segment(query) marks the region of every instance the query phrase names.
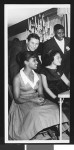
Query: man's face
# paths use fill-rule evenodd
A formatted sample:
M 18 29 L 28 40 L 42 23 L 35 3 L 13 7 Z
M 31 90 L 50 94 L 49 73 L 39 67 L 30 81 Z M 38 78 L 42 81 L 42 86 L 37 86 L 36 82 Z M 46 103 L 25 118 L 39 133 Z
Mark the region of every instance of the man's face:
M 34 38 L 31 38 L 30 41 L 27 42 L 28 49 L 31 51 L 35 51 L 38 47 L 39 45 L 39 40 Z
M 64 36 L 64 30 L 62 29 L 57 29 L 59 30 L 55 31 L 55 36 L 59 41 L 63 40 Z

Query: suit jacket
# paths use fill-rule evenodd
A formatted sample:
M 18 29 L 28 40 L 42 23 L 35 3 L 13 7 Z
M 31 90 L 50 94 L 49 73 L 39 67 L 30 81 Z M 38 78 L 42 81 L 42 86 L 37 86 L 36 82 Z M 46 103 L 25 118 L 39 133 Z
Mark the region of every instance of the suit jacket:
M 16 45 L 18 44 L 11 46 L 10 51 L 9 61 L 9 65 L 8 70 L 9 68 L 9 75 L 8 73 L 9 77 L 9 83 L 12 84 L 13 79 L 15 76 L 19 71 L 19 66 L 16 60 L 16 56 L 21 50 L 22 52 L 22 46 L 20 45 Z
M 56 41 L 55 41 L 54 37 L 52 38 L 51 39 L 46 41 L 47 42 L 44 42 L 43 46 L 43 50 L 42 61 L 45 54 L 50 52 L 50 50 L 58 50 L 62 56 L 62 64 L 60 68 L 61 68 L 61 71 L 62 69 L 67 76 L 68 76 L 68 74 L 70 71 L 70 49 L 69 51 L 70 47 L 70 38 L 65 37 L 64 40 L 65 44 L 64 45 L 64 55 L 60 48 Z

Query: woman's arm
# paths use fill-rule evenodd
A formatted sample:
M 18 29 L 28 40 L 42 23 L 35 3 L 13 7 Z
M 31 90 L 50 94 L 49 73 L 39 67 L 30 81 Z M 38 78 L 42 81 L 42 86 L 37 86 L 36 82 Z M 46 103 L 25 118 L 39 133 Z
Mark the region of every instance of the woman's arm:
M 43 93 L 42 80 L 41 75 L 38 75 L 39 79 L 38 90 L 38 92 L 39 96 L 44 97 L 43 94 Z
M 16 75 L 13 81 L 13 94 L 15 102 L 19 104 L 19 103 L 23 103 L 24 102 L 24 98 L 21 99 L 20 96 L 20 80 L 19 75 Z
M 61 78 L 66 85 L 70 87 L 70 82 L 67 77 L 66 77 L 64 73 L 63 74 L 61 77 Z
M 49 89 L 46 77 L 45 75 L 41 74 L 42 78 L 42 80 L 43 86 L 46 92 L 54 99 L 57 97 L 53 92 Z

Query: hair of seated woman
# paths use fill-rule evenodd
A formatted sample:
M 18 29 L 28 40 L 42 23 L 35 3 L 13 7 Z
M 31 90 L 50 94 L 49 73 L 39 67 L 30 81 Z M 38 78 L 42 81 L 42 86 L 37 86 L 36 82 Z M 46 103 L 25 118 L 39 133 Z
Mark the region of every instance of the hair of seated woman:
M 55 54 L 56 55 L 58 52 L 61 55 L 60 52 L 58 50 L 50 50 L 50 51 L 44 55 L 43 61 L 42 61 L 42 64 L 43 66 L 48 66 L 48 65 L 51 65 L 51 63 L 53 62 Z M 62 57 L 62 56 L 61 57 Z
M 24 52 L 19 52 L 16 56 L 16 60 L 19 65 L 21 68 L 24 67 L 24 61 L 29 61 L 30 58 L 37 58 L 37 53 L 36 52 L 28 51 L 22 51 Z

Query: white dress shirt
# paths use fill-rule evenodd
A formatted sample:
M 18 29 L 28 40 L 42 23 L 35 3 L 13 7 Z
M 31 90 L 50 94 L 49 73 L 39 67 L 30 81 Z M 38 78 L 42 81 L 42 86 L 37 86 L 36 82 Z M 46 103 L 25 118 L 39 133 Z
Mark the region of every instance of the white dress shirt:
M 55 40 L 59 46 L 62 52 L 64 53 L 64 37 L 63 40 L 59 41 L 61 40 L 56 39 L 56 37 L 54 37 Z

